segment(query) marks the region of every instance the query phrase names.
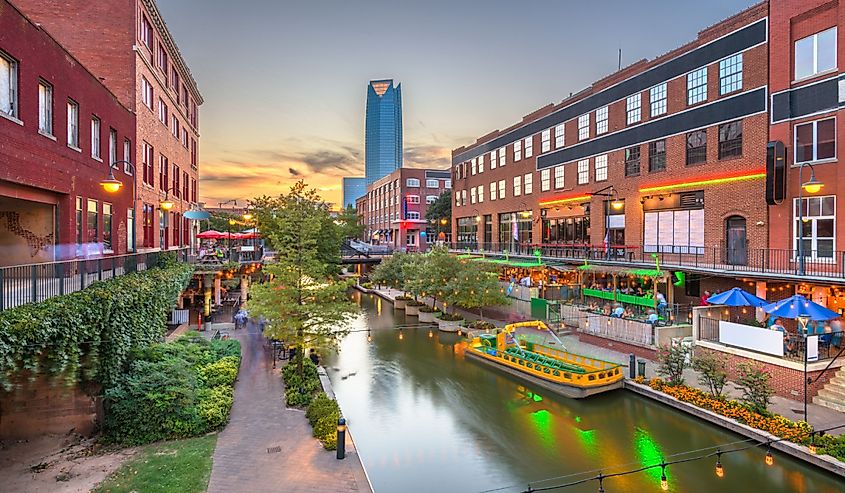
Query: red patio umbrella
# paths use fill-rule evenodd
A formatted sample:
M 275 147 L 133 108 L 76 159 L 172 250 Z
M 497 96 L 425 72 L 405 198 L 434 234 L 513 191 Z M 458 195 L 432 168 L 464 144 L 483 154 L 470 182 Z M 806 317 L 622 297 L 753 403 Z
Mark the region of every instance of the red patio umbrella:
M 228 238 L 227 233 L 222 233 L 218 231 L 213 230 L 210 230 L 197 234 L 197 238 L 204 239 L 223 239 Z

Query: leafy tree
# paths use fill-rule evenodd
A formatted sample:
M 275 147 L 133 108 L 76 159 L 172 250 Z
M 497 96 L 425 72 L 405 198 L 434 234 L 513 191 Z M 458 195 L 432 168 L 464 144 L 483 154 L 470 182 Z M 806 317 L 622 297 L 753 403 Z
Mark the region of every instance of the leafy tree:
M 495 269 L 489 264 L 482 262 L 473 262 L 465 260 L 460 262 L 461 267 L 453 276 L 447 286 L 447 298 L 451 304 L 468 309 L 479 309 L 479 314 L 483 319 L 483 308 L 486 306 L 507 304 L 508 300 L 502 292 L 498 280 L 498 275 Z
M 417 256 L 420 263 L 419 270 L 415 275 L 419 276 L 418 281 L 423 294 L 433 297 L 435 309 L 438 299 L 445 299 L 448 295 L 450 291 L 450 281 L 453 280 L 457 273 L 461 272 L 464 266 L 460 259 L 449 253 L 447 248 L 443 247 L 434 247 L 427 254 Z
M 762 369 L 759 365 L 747 363 L 742 363 L 737 366 L 740 374 L 735 384 L 742 390 L 742 396 L 741 400 L 749 406 L 754 411 L 762 414 L 766 413 L 772 397 L 775 392 L 771 382 L 771 375 Z
M 701 380 L 708 385 L 711 395 L 717 398 L 721 398 L 723 389 L 727 381 L 727 361 L 725 357 L 720 356 L 708 351 L 702 351 L 692 359 L 692 368 L 701 374 Z
M 356 239 L 361 237 L 364 230 L 363 226 L 359 221 L 357 210 L 351 205 L 341 210 L 334 222 L 338 227 L 340 231 L 340 235 L 342 239 L 347 239 L 351 238 Z
M 451 190 L 445 190 L 437 199 L 437 200 L 428 206 L 425 217 L 426 220 L 436 225 L 435 231 L 443 231 L 448 229 L 451 222 L 452 213 L 451 208 L 452 207 Z M 441 219 L 446 219 L 446 226 L 440 223 Z
M 277 263 L 265 266 L 265 272 L 270 275 L 270 281 L 254 286 L 249 306 L 252 315 L 263 317 L 267 322 L 265 334 L 275 339 L 282 340 L 296 348 L 297 371 L 302 377 L 304 351 L 305 347 L 335 348 L 340 338 L 346 334 L 345 324 L 357 310 L 357 306 L 349 300 L 346 294 L 348 283 L 337 280 L 334 275 L 336 266 L 330 261 L 339 254 L 339 234 L 328 213 L 328 208 L 316 192 L 301 181 L 291 187 L 290 193 L 272 199 L 264 197 L 254 202 L 263 233 L 277 251 Z M 325 248 L 324 242 L 330 242 L 335 248 L 333 257 Z
M 201 231 L 206 231 L 213 230 L 221 232 L 228 232 L 230 227 L 232 231 L 237 231 L 241 228 L 237 225 L 233 226 L 229 223 L 230 220 L 234 220 L 239 223 L 243 222 L 243 218 L 239 215 L 233 213 L 220 211 L 212 213 L 208 221 L 200 221 L 200 227 Z
M 385 285 L 397 289 L 402 289 L 404 292 L 405 277 L 403 268 L 405 264 L 411 261 L 414 255 L 401 252 L 396 252 L 392 255 L 382 259 L 369 276 L 370 281 L 378 285 Z
M 669 385 L 675 386 L 684 384 L 683 371 L 690 366 L 687 360 L 689 354 L 689 350 L 686 346 L 680 345 L 664 345 L 659 347 L 657 351 L 658 366 L 657 371 L 658 374 L 667 378 Z

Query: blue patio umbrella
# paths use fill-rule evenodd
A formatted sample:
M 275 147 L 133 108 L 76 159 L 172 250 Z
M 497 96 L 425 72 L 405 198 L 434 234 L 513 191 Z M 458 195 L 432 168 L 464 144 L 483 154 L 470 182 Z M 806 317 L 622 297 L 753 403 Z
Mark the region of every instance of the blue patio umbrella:
M 790 319 L 797 319 L 798 317 L 805 316 L 814 321 L 821 321 L 830 320 L 839 317 L 839 314 L 824 307 L 800 295 L 795 295 L 791 297 L 762 307 L 765 312 L 775 316 Z
M 767 300 L 760 298 L 737 287 L 728 290 L 728 291 L 710 296 L 707 300 L 708 303 L 729 306 L 746 306 L 761 307 L 769 303 Z

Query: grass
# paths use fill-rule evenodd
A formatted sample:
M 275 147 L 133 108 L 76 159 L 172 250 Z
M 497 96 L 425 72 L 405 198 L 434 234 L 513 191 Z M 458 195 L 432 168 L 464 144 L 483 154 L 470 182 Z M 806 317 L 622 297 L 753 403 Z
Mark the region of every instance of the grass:
M 93 490 L 94 493 L 166 492 L 173 493 L 198 493 L 206 491 L 212 467 L 212 455 L 216 444 L 217 434 L 176 441 L 154 443 L 141 448 L 136 456 L 130 460 Z

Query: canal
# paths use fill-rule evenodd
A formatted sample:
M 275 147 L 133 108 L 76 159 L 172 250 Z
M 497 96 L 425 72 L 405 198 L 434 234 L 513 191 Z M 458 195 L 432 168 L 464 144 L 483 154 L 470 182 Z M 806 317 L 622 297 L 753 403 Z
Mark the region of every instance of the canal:
M 659 463 L 662 457 L 739 441 L 741 437 L 689 417 L 664 406 L 622 390 L 583 400 L 567 399 L 536 390 L 514 378 L 463 358 L 457 336 L 423 328 L 396 331 L 395 326 L 417 323 L 416 317 L 408 317 L 377 297 L 356 292 L 353 296 L 363 308 L 352 329 L 372 329 L 372 341 L 368 343 L 367 332 L 352 332 L 342 341 L 340 352 L 325 359 L 332 384 L 376 493 L 524 491 L 529 483 L 535 488 L 565 483 L 597 474 L 578 474 L 603 468 L 605 474 Z M 841 480 L 776 452 L 774 467 L 764 464 L 765 447 L 723 456 L 724 478 L 714 475 L 714 458 L 670 466 L 666 470 L 671 492 L 702 492 L 831 493 L 844 491 Z M 604 480 L 606 493 L 660 491 L 660 467 L 639 473 Z M 556 490 L 563 492 L 598 492 L 596 480 L 582 485 Z

